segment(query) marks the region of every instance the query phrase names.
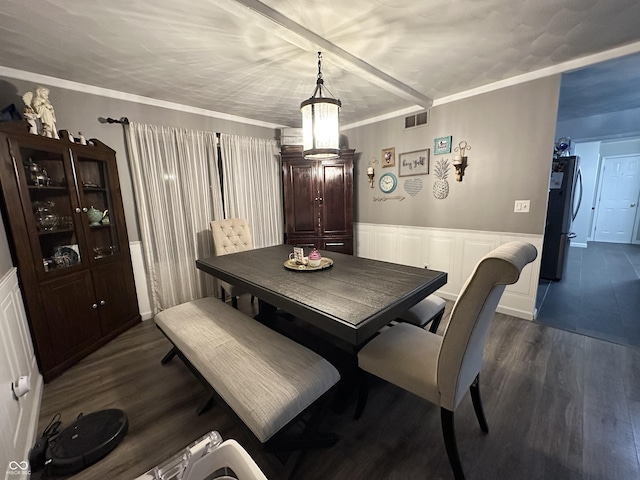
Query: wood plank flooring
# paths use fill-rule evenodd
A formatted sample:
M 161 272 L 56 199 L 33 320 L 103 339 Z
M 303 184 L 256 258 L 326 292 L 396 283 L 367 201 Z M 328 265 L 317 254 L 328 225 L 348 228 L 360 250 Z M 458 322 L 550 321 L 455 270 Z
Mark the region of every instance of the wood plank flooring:
M 498 314 L 493 322 L 485 351 L 481 390 L 491 433 L 481 433 L 468 394 L 456 412 L 456 427 L 461 458 L 468 479 L 640 479 L 640 350 Z M 137 325 L 45 386 L 39 426 L 39 434 L 55 413 L 61 412 L 64 426 L 69 424 L 80 414 L 111 407 L 126 410 L 130 424 L 128 435 L 115 450 L 98 463 L 71 477 L 76 480 L 133 479 L 210 430 L 218 430 L 225 439 L 234 438 L 243 445 L 270 480 L 280 479 L 280 471 L 271 457 L 263 453 L 254 439 L 216 406 L 200 417 L 195 412 L 208 395 L 177 357 L 163 367 L 159 361 L 171 346 L 150 320 Z M 324 429 L 340 434 L 341 440 L 333 448 L 309 452 L 296 477 L 305 480 L 325 479 L 453 479 L 441 434 L 439 408 L 390 384 L 373 379 L 367 408 L 359 421 L 352 420 L 352 409 L 340 415 L 329 411 Z M 240 298 L 240 309 L 250 312 L 249 298 Z

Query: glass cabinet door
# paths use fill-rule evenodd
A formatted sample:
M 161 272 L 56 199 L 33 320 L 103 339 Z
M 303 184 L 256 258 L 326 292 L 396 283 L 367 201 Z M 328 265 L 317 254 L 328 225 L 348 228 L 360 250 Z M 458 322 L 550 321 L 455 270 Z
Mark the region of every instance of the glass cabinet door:
M 117 220 L 113 214 L 112 185 L 108 160 L 97 157 L 93 158 L 77 153 L 73 161 L 76 171 L 76 177 L 78 185 L 82 215 L 86 226 L 87 243 L 88 253 L 92 261 L 99 261 L 119 254 L 121 250 L 119 243 Z
M 23 192 L 23 207 L 27 221 L 26 225 L 32 239 L 31 248 L 35 258 L 42 258 L 41 274 L 71 268 L 84 262 L 79 244 L 81 238 L 78 234 L 81 228 L 78 217 L 75 213 L 77 205 L 73 187 L 73 175 L 62 149 L 57 152 L 40 150 L 36 147 L 19 146 L 22 169 L 19 174 L 26 182 L 26 196 Z M 20 171 L 20 165 L 15 166 Z

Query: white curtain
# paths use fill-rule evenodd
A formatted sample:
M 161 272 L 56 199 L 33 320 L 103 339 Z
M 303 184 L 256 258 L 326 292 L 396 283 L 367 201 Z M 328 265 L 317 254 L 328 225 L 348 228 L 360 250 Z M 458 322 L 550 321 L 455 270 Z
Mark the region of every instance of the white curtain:
M 153 313 L 198 298 L 215 294 L 215 282 L 213 277 L 196 269 L 195 259 L 213 255 L 210 221 L 223 217 L 215 133 L 131 123 L 125 130 L 128 143 L 130 165 L 142 244 L 147 272 Z
M 248 221 L 256 248 L 282 244 L 284 239 L 284 228 L 281 167 L 277 141 L 226 134 L 220 134 L 221 155 L 223 167 L 223 183 L 226 218 L 244 218 Z

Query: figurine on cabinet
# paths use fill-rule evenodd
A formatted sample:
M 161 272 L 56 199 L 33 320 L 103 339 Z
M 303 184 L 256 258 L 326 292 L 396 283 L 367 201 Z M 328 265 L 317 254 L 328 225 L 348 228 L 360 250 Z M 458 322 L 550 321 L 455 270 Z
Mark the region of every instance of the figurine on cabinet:
M 29 133 L 37 135 L 38 133 L 38 129 L 37 120 L 38 116 L 31 104 L 33 96 L 33 92 L 26 92 L 22 97 L 25 104 L 23 111 L 23 116 L 27 123 L 29 127 Z
M 49 89 L 45 87 L 40 86 L 36 88 L 35 98 L 33 100 L 31 105 L 37 114 L 38 118 L 40 118 L 42 125 L 42 130 L 41 134 L 46 137 L 59 139 L 59 138 L 56 128 L 56 118 L 54 109 L 48 97 L 49 93 Z

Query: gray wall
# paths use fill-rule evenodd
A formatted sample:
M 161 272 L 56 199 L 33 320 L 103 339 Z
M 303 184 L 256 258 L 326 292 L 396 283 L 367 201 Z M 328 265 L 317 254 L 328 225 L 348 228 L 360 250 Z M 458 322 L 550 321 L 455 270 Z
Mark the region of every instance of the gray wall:
M 114 149 L 116 153 L 129 237 L 131 241 L 139 241 L 139 235 L 133 197 L 132 187 L 125 147 L 122 126 L 115 124 L 103 124 L 98 122 L 98 117 L 111 118 L 127 117 L 131 122 L 168 126 L 173 126 L 196 130 L 210 131 L 264 138 L 276 138 L 277 133 L 274 129 L 254 126 L 225 120 L 156 107 L 53 87 L 45 84 L 50 90 L 49 97 L 55 109 L 58 130 L 64 129 L 76 133 L 80 130 L 86 138 L 96 138 Z M 20 112 L 23 106 L 21 96 L 24 92 L 31 91 L 39 84 L 0 76 L 0 109 L 13 103 Z M 10 268 L 11 264 L 4 227 L 0 224 L 0 277 Z
M 432 108 L 428 126 L 405 130 L 403 117 L 344 131 L 350 147 L 357 150 L 355 176 L 356 194 L 355 217 L 358 222 L 539 234 L 543 234 L 549 173 L 559 87 L 559 75 L 461 100 Z M 56 110 L 58 130 L 82 131 L 86 138 L 97 138 L 116 150 L 129 236 L 133 242 L 139 239 L 130 177 L 122 128 L 118 125 L 100 124 L 97 117 L 126 117 L 135 122 L 238 134 L 263 138 L 275 138 L 277 134 L 273 129 L 254 126 L 48 86 L 51 90 L 50 98 Z M 424 187 L 414 198 L 407 195 L 404 201 L 373 202 L 373 195 L 382 195 L 377 186 L 377 178 L 386 171 L 398 172 L 398 167 L 383 169 L 377 164 L 375 189 L 369 188 L 366 173 L 367 162 L 374 155 L 379 161 L 381 149 L 395 146 L 396 154 L 424 148 L 433 149 L 433 138 L 452 134 L 454 147 L 463 138 L 472 146 L 468 153 L 469 165 L 462 183 L 455 182 L 453 168 L 449 174 L 450 196 L 443 200 L 436 200 L 432 195 L 433 174 L 422 176 Z M 13 103 L 22 109 L 21 93 L 33 90 L 35 83 L 0 77 L 0 107 Z M 11 267 L 6 235 L 0 225 L 0 276 Z M 531 214 L 515 214 L 512 207 L 516 199 L 531 199 Z M 400 183 L 396 193 L 404 193 L 403 184 L 405 179 L 418 177 L 399 177 Z M 443 157 L 431 154 L 431 173 L 436 159 Z M 443 156 L 452 160 L 453 154 Z
M 430 111 L 429 125 L 404 130 L 404 117 L 389 120 L 344 131 L 349 141 L 349 147 L 361 153 L 356 160 L 356 220 L 365 223 L 400 225 L 535 234 L 542 234 L 545 223 L 549 176 L 553 146 L 558 101 L 560 76 L 553 76 L 434 107 Z M 456 182 L 452 167 L 449 174 L 450 193 L 447 199 L 440 200 L 434 198 L 432 191 L 434 179 L 433 172 L 435 161 L 441 158 L 453 159 L 454 152 L 447 155 L 433 155 L 434 138 L 452 135 L 454 148 L 463 139 L 472 147 L 467 153 L 469 165 L 462 182 Z M 403 194 L 406 198 L 402 201 L 373 202 L 373 196 L 385 196 L 379 190 L 377 182 L 380 176 L 389 171 L 398 174 L 398 153 L 431 148 L 430 174 L 417 177 L 399 177 L 399 186 L 393 194 Z M 403 187 L 405 179 L 422 178 L 424 188 L 414 197 L 408 196 Z M 380 163 L 381 149 L 395 147 L 396 167 L 381 168 Z M 372 155 L 377 159 L 374 188 L 369 188 L 366 169 Z M 528 214 L 514 213 L 514 200 L 531 200 L 531 210 Z

